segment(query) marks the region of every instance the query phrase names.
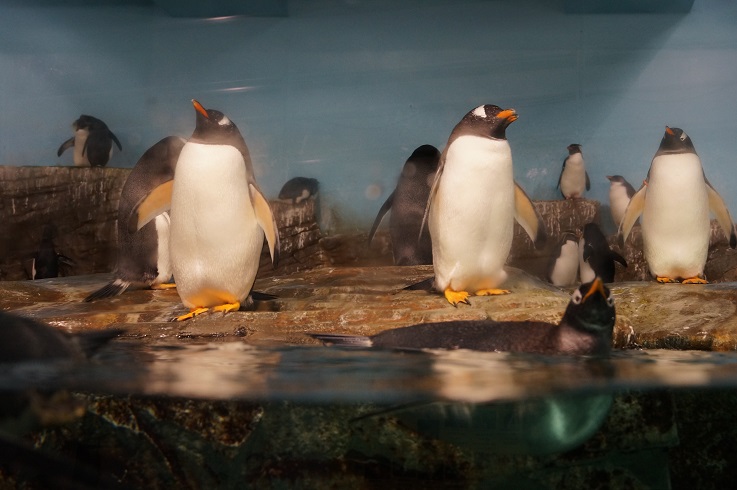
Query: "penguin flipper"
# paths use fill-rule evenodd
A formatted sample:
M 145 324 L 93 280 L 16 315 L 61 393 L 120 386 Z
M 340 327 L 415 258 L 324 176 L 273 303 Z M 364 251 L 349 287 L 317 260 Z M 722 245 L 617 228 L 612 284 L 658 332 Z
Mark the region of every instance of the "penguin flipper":
M 586 170 L 585 173 L 585 182 L 586 186 L 585 187 L 587 191 L 590 190 L 590 179 L 588 174 Z
M 423 232 L 428 220 L 430 208 L 434 197 L 437 192 L 444 168 L 446 157 L 447 147 L 441 154 L 437 170 L 435 174 L 428 198 L 423 218 L 418 236 L 418 242 L 421 240 Z
M 735 227 L 728 209 L 725 203 L 717 191 L 713 188 L 709 182 L 705 179 L 709 203 L 709 207 L 716 217 L 721 227 L 728 239 L 731 248 L 735 248 L 737 245 L 737 237 L 735 234 Z
M 394 196 L 395 192 L 392 193 L 383 204 L 380 209 L 376 217 L 368 236 L 368 244 L 370 244 L 375 233 L 377 229 L 383 218 L 390 209 L 393 203 Z
M 139 230 L 158 215 L 170 210 L 173 185 L 173 179 L 160 184 L 134 206 L 128 219 L 128 232 L 133 233 Z
M 631 198 L 626 210 L 618 231 L 618 236 L 621 237 L 622 243 L 625 242 L 632 228 L 639 217 L 643 213 L 646 198 L 647 186 L 644 182 L 643 185 Z
M 533 203 L 516 181 L 514 184 L 515 188 L 515 219 L 524 229 L 534 243 L 536 247 L 544 244 L 546 237 L 544 224 L 541 217 L 535 208 Z
M 253 184 L 249 182 L 249 191 L 257 222 L 264 232 L 269 248 L 270 253 L 274 267 L 278 264 L 280 246 L 279 241 L 278 227 L 268 202 L 258 188 Z
M 557 189 L 560 188 L 560 185 L 562 178 L 563 173 L 565 169 L 567 158 L 568 157 L 566 157 L 563 162 L 562 167 L 556 187 Z
M 118 139 L 114 134 L 112 131 L 108 131 L 109 136 L 119 149 L 119 151 L 122 151 L 122 146 Z
M 84 302 L 91 302 L 102 299 L 119 295 L 126 291 L 131 284 L 130 282 L 119 279 L 115 279 L 115 280 L 107 284 L 101 288 L 87 296 L 84 300 Z
M 615 261 L 620 263 L 623 267 L 627 268 L 629 266 L 628 265 L 625 258 L 621 255 L 615 251 L 611 250 L 610 249 L 611 254 L 611 258 Z
M 62 155 L 62 153 L 68 149 L 73 147 L 74 145 L 75 138 L 74 137 L 70 138 L 61 144 L 63 145 L 58 148 L 57 153 L 58 157 Z

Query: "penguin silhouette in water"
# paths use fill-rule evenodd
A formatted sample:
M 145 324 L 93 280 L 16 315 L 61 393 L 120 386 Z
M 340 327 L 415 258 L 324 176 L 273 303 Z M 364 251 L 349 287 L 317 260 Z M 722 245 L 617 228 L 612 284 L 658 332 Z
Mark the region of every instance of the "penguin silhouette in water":
M 558 324 L 536 321 L 512 321 L 474 320 L 427 323 L 388 330 L 369 337 L 365 336 L 313 333 L 308 335 L 327 344 L 394 349 L 468 349 L 482 351 L 522 352 L 543 354 L 604 355 L 610 353 L 615 319 L 614 302 L 610 292 L 598 276 L 591 282 L 583 284 L 574 292 L 562 318 Z
M 391 210 L 389 227 L 392 247 L 394 265 L 419 265 L 432 263 L 432 245 L 429 230 L 422 226 L 423 219 L 433 181 L 439 164 L 440 152 L 433 145 L 423 145 L 414 150 L 405 163 L 395 189 L 380 208 L 368 236 L 368 243 L 370 244 L 385 214 Z
M 594 223 L 588 223 L 584 227 L 580 243 L 580 277 L 582 282 L 587 282 L 598 276 L 605 282 L 609 283 L 614 281 L 615 273 L 615 262 L 619 262 L 623 267 L 627 268 L 627 262 L 620 254 L 612 250 L 605 236 L 599 227 Z
M 57 156 L 61 156 L 63 152 L 70 148 L 74 148 L 73 162 L 75 166 L 106 166 L 112 155 L 112 147 L 113 141 L 121 152 L 123 148 L 115 135 L 102 120 L 88 115 L 81 115 L 73 124 L 75 134 L 61 145 L 57 152 Z
M 64 255 L 57 252 L 54 245 L 54 238 L 56 234 L 56 227 L 51 224 L 46 224 L 43 229 L 42 236 L 38 251 L 32 256 L 30 271 L 26 271 L 32 280 L 58 277 L 62 266 L 74 266 L 74 261 Z
M 294 204 L 298 204 L 312 197 L 318 196 L 319 188 L 319 182 L 317 179 L 304 177 L 294 177 L 286 182 L 282 187 L 278 195 L 278 199 L 292 202 Z

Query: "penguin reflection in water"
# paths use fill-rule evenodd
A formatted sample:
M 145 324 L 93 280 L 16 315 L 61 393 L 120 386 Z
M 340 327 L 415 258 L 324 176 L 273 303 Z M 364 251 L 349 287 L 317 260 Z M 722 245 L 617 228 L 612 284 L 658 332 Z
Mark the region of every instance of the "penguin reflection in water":
M 665 133 L 654 157 L 643 185 L 631 199 L 619 229 L 619 234 L 624 242 L 640 214 L 644 256 L 650 272 L 658 282 L 706 283 L 704 268 L 707 259 L 711 227 L 709 215 L 710 211 L 714 213 L 732 248 L 737 247 L 737 238 L 731 216 L 722 198 L 707 180 L 700 160 L 689 136 L 682 129 L 666 127 Z
M 236 125 L 220 111 L 205 108 L 193 99 L 196 116 L 196 127 L 191 137 L 183 147 L 176 165 L 173 184 L 154 190 L 142 203 L 136 216 L 138 229 L 163 210 L 170 209 L 171 220 L 170 235 L 170 255 L 178 292 L 189 313 L 179 316 L 176 320 L 186 320 L 209 310 L 226 312 L 238 310 L 248 297 L 254 283 L 265 235 L 274 266 L 278 261 L 279 241 L 278 230 L 270 207 L 256 183 L 248 148 Z
M 121 152 L 122 146 L 115 135 L 102 120 L 88 115 L 81 115 L 73 124 L 75 134 L 61 145 L 56 153 L 59 157 L 63 152 L 70 148 L 74 148 L 73 162 L 75 166 L 106 166 L 112 155 L 112 147 L 113 141 Z
M 328 344 L 367 347 L 398 349 L 468 349 L 482 351 L 522 352 L 544 354 L 595 355 L 607 355 L 611 350 L 615 313 L 614 302 L 610 292 L 598 276 L 591 282 L 583 284 L 574 292 L 559 325 L 537 321 L 510 321 L 500 322 L 489 320 L 452 321 L 421 324 L 388 330 L 369 337 L 363 336 L 328 334 L 308 334 Z
M 430 195 L 426 214 L 431 238 L 436 289 L 443 292 L 447 300 L 454 306 L 461 302 L 467 303 L 470 292 L 479 295 L 505 294 L 510 291 L 499 288 L 507 278 L 504 268 L 512 244 L 514 219 L 518 221 L 536 245 L 544 241 L 544 226 L 531 201 L 519 185 L 514 182 L 511 149 L 506 137 L 506 128 L 519 117 L 513 109 L 502 109 L 495 105 L 483 105 L 467 113 L 453 130 L 443 153 Z

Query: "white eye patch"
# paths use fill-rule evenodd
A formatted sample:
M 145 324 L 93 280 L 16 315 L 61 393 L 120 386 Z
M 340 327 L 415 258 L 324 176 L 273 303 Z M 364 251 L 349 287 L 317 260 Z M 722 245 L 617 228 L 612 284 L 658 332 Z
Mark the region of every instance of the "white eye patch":
M 686 141 L 684 140 L 689 136 L 684 132 L 683 132 L 680 137 L 681 142 L 682 141 Z
M 571 301 L 575 304 L 580 304 L 582 300 L 582 295 L 580 291 L 578 290 L 576 290 L 573 294 L 571 298 Z
M 230 120 L 226 117 L 228 116 L 223 116 L 221 120 L 217 122 L 219 123 L 218 124 L 222 126 L 230 124 Z
M 477 107 L 473 112 L 474 115 L 482 118 L 486 118 L 486 113 L 484 105 Z

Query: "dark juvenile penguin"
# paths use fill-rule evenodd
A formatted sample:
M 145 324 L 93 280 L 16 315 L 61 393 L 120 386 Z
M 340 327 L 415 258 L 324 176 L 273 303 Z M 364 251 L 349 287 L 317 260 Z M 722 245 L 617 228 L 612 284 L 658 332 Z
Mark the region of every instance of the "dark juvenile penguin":
M 56 229 L 54 225 L 50 224 L 46 224 L 43 229 L 42 236 L 38 251 L 34 254 L 31 260 L 31 268 L 29 276 L 31 280 L 50 278 L 55 278 L 59 276 L 60 269 L 60 265 L 71 266 L 75 263 L 69 258 L 57 252 L 54 245 L 54 237 L 56 233 Z
M 433 145 L 423 145 L 414 150 L 405 163 L 395 189 L 380 208 L 368 236 L 369 245 L 385 214 L 391 210 L 390 222 L 389 223 L 394 265 L 419 265 L 432 263 L 432 247 L 429 230 L 422 226 L 423 219 L 433 181 L 439 164 L 440 152 Z
M 614 282 L 615 273 L 615 262 L 619 262 L 622 266 L 627 267 L 627 262 L 621 255 L 611 249 L 605 236 L 599 227 L 594 223 L 589 223 L 584 226 L 582 237 L 580 243 L 580 277 L 582 282 L 587 282 L 598 276 L 606 283 Z
M 170 218 L 168 212 L 162 212 L 136 232 L 137 212 L 150 213 L 145 209 L 138 210 L 140 202 L 146 198 L 156 189 L 162 193 L 170 193 L 177 160 L 186 140 L 175 136 L 169 136 L 159 141 L 144 153 L 131 172 L 122 190 L 118 208 L 117 236 L 118 256 L 113 280 L 84 299 L 88 302 L 121 294 L 132 284 L 140 284 L 146 287 L 161 288 L 167 287 L 172 275 L 172 270 L 169 257 L 169 236 Z
M 74 154 L 73 161 L 75 166 L 106 166 L 112 155 L 112 143 L 114 142 L 121 152 L 122 147 L 118 139 L 103 121 L 92 116 L 82 115 L 72 124 L 75 131 L 74 136 L 64 142 L 57 151 L 57 156 L 61 156 L 63 152 L 69 148 L 74 147 Z
M 506 137 L 506 128 L 519 117 L 514 109 L 502 109 L 495 105 L 482 105 L 467 113 L 452 131 L 440 159 L 440 164 L 429 196 L 426 218 L 431 236 L 436 289 L 454 306 L 462 302 L 467 303 L 470 294 L 483 295 L 505 294 L 509 291 L 500 288 L 507 276 L 504 267 L 512 245 L 515 219 L 537 245 L 545 240 L 544 226 L 530 199 L 514 180 L 511 149 Z
M 331 334 L 308 334 L 328 344 L 395 349 L 468 349 L 482 351 L 522 352 L 543 354 L 602 355 L 611 351 L 615 312 L 613 298 L 601 279 L 597 278 L 592 282 L 583 284 L 574 292 L 559 325 L 538 321 L 515 321 L 499 322 L 491 320 L 477 320 L 453 321 L 421 324 L 388 330 L 369 337 Z
M 568 231 L 563 233 L 552 254 L 548 265 L 547 278 L 549 282 L 558 287 L 566 287 L 575 285 L 578 281 L 579 257 L 579 238 L 574 232 Z
M 640 214 L 644 254 L 650 273 L 659 282 L 705 283 L 704 268 L 707 259 L 711 228 L 709 211 L 714 213 L 732 248 L 737 246 L 734 224 L 728 209 L 722 198 L 707 180 L 699 157 L 689 136 L 680 128 L 666 127 L 665 133 L 650 166 L 646 180 L 630 201 L 619 229 L 619 234 L 624 242 Z
M 319 190 L 319 181 L 313 178 L 299 177 L 294 177 L 286 182 L 282 187 L 278 195 L 279 200 L 286 200 L 290 201 L 294 204 L 298 204 L 314 196 L 316 196 Z
M 590 181 L 582 154 L 580 144 L 572 144 L 567 147 L 569 154 L 564 160 L 557 187 L 565 199 L 583 198 L 585 191 L 590 190 Z
M 610 183 L 609 196 L 610 210 L 612 218 L 616 226 L 619 227 L 621 223 L 630 200 L 636 191 L 626 179 L 620 175 L 606 176 Z
M 238 310 L 248 297 L 258 271 L 260 255 L 265 236 L 274 266 L 278 261 L 279 239 L 277 226 L 267 200 L 257 186 L 248 149 L 236 125 L 220 111 L 204 108 L 198 101 L 192 100 L 196 117 L 196 126 L 192 135 L 181 150 L 176 166 L 173 183 L 157 187 L 137 208 L 136 213 L 138 229 L 163 210 L 170 209 L 170 256 L 178 293 L 189 313 L 179 316 L 176 320 L 186 320 L 209 310 L 226 312 Z

